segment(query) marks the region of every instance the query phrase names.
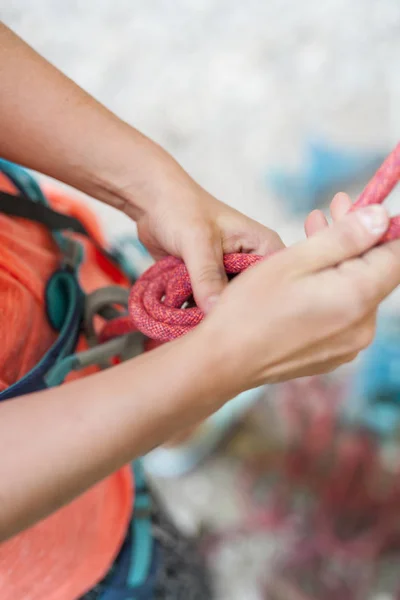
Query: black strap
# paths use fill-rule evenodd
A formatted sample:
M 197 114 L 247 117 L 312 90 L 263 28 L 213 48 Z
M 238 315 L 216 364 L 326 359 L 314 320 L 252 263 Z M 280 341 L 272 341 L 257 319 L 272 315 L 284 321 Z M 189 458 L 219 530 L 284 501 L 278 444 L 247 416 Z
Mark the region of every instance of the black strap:
M 41 203 L 35 202 L 23 195 L 12 195 L 0 190 L 0 212 L 8 215 L 27 219 L 45 225 L 51 232 L 68 231 L 84 235 L 89 238 L 101 253 L 116 267 L 121 271 L 121 267 L 116 257 L 107 250 L 99 245 L 80 221 L 77 219 L 68 215 L 60 213 Z
M 85 235 L 87 237 L 91 238 L 90 234 L 79 220 L 75 218 L 58 212 L 43 204 L 35 202 L 22 195 L 13 195 L 0 191 L 0 212 L 12 216 L 24 218 L 43 224 L 52 232 L 65 230 Z

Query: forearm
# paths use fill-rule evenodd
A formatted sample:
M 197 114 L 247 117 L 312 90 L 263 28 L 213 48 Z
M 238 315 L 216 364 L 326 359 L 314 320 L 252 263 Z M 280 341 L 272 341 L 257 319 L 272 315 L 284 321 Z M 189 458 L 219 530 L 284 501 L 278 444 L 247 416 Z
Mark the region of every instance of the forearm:
M 137 218 L 141 213 L 144 196 L 148 202 L 150 196 L 146 191 L 146 186 L 152 179 L 156 170 L 173 169 L 178 166 L 169 155 L 143 135 L 122 121 L 44 59 L 0 22 L 0 72 L 1 80 L 0 103 L 0 155 L 8 159 L 53 177 L 118 208 L 124 208 L 128 202 L 131 216 Z
M 210 344 L 202 333 L 195 332 L 186 337 L 111 369 L 55 389 L 22 397 L 0 404 L 0 478 L 2 485 L 0 519 L 0 539 L 5 539 L 46 516 L 131 460 L 163 442 L 182 428 L 195 424 L 221 406 L 233 393 L 221 385 L 222 358 L 210 351 Z

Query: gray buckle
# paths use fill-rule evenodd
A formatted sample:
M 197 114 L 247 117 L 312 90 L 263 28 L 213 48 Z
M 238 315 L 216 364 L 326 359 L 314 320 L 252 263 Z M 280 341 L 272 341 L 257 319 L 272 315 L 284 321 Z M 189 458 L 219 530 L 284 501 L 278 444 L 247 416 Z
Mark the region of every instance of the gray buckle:
M 97 290 L 90 294 L 86 297 L 84 313 L 84 328 L 89 346 L 96 354 L 98 366 L 104 369 L 110 367 L 109 360 L 112 356 L 118 355 L 123 362 L 135 357 L 143 352 L 145 336 L 138 332 L 132 332 L 128 334 L 120 336 L 103 344 L 98 345 L 98 338 L 94 326 L 94 316 L 99 315 L 105 318 L 115 318 L 122 314 L 114 308 L 115 304 L 127 309 L 129 296 L 129 291 L 123 287 L 117 286 L 109 286 Z M 111 354 L 109 354 L 105 348 L 110 348 Z
M 62 245 L 63 256 L 62 265 L 71 271 L 75 271 L 81 262 L 83 255 L 83 250 L 81 245 L 76 241 L 70 238 L 63 236 L 61 243 Z
M 75 355 L 78 362 L 78 368 L 84 368 L 95 365 L 103 365 L 107 367 L 111 366 L 108 361 L 115 356 L 120 356 L 123 361 L 129 358 L 133 358 L 139 355 L 143 352 L 143 344 L 145 337 L 141 333 L 135 332 L 118 337 L 99 345 L 93 347 L 88 350 L 79 353 Z
M 105 318 L 115 318 L 121 314 L 114 309 L 113 305 L 117 305 L 122 306 L 127 309 L 129 296 L 129 291 L 119 286 L 109 286 L 101 288 L 86 296 L 84 312 L 84 329 L 90 347 L 97 345 L 98 341 L 93 322 L 95 316 L 99 314 Z

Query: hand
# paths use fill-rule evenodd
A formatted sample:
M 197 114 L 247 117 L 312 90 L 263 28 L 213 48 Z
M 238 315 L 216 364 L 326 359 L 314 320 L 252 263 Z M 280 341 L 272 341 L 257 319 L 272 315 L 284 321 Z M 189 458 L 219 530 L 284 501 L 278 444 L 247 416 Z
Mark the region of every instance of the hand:
M 388 227 L 389 218 L 383 206 L 374 206 L 344 216 L 330 228 L 314 232 L 318 227 L 313 227 L 321 215 L 308 217 L 306 228 L 312 235 L 308 240 L 280 252 L 242 274 L 232 282 L 208 317 L 198 328 L 220 345 L 215 349 L 220 377 L 231 383 L 230 393 L 265 383 L 281 381 L 297 377 L 328 372 L 351 360 L 372 341 L 375 329 L 375 316 L 378 305 L 400 282 L 400 241 L 373 248 Z M 338 205 L 344 206 L 343 197 L 332 205 L 333 211 L 339 219 Z
M 116 117 L 39 56 L 5 26 L 0 23 L 0 60 L 2 67 L 2 93 L 0 97 L 0 155 L 62 181 L 110 205 L 123 210 L 137 221 L 141 240 L 156 258 L 164 254 L 171 254 L 183 259 L 187 265 L 192 279 L 195 300 L 206 312 L 227 283 L 222 264 L 223 253 L 241 250 L 263 254 L 279 249 L 284 245 L 275 233 L 219 202 L 197 185 L 169 154 L 145 136 Z M 24 86 L 21 81 L 29 81 L 29 111 Z
M 344 193 L 339 193 L 334 196 L 330 206 L 330 211 L 333 222 L 336 222 L 343 218 L 349 211 L 352 205 L 352 201 L 348 195 Z M 328 227 L 328 222 L 325 216 L 321 210 L 313 210 L 308 216 L 305 222 L 305 230 L 307 237 L 309 237 L 319 231 Z
M 137 216 L 138 230 L 141 241 L 156 259 L 164 255 L 169 254 L 183 259 L 191 277 L 195 301 L 207 313 L 226 285 L 227 279 L 223 265 L 223 253 L 242 252 L 267 255 L 283 248 L 284 244 L 275 232 L 217 200 L 198 185 L 167 154 L 161 158 L 161 166 L 154 169 L 154 183 L 146 186 L 141 205 L 142 213 Z

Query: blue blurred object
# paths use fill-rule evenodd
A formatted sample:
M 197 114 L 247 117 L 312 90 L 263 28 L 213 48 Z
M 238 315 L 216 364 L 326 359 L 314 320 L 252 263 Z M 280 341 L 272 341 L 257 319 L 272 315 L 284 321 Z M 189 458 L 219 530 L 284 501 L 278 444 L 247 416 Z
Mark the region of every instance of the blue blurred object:
M 359 424 L 383 438 L 393 437 L 400 428 L 400 318 L 381 317 L 378 323 L 378 327 L 375 341 L 364 353 L 354 379 L 347 403 L 344 408 L 344 419 L 348 422 Z
M 310 140 L 307 144 L 303 169 L 298 172 L 289 172 L 284 169 L 271 169 L 267 175 L 267 184 L 275 194 L 283 200 L 292 213 L 300 215 L 305 214 L 314 209 L 324 202 L 330 193 L 339 191 L 344 186 L 367 178 L 375 172 L 385 158 L 385 153 L 358 151 L 335 147 L 318 140 Z
M 153 259 L 137 237 L 133 235 L 125 235 L 113 241 L 112 249 L 112 253 L 123 270 L 133 282 L 147 269 L 152 265 Z

